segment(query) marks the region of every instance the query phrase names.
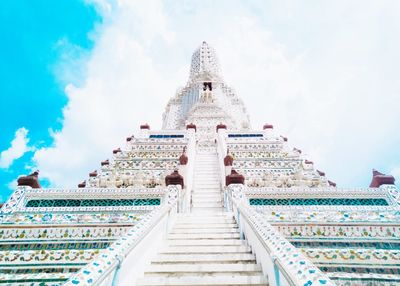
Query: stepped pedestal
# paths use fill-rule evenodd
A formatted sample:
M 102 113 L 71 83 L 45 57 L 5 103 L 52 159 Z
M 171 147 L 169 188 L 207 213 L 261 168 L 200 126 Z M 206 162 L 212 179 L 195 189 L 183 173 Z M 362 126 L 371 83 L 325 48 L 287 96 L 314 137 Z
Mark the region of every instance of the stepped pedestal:
M 195 164 L 194 183 L 191 214 L 183 214 L 179 215 L 175 224 L 168 236 L 164 246 L 152 261 L 150 266 L 145 272 L 144 278 L 138 281 L 138 285 L 268 285 L 267 280 L 263 275 L 262 271 L 250 249 L 240 237 L 238 227 L 232 213 L 225 213 L 222 204 L 221 184 L 219 180 L 218 157 L 214 149 L 210 151 L 198 154 Z

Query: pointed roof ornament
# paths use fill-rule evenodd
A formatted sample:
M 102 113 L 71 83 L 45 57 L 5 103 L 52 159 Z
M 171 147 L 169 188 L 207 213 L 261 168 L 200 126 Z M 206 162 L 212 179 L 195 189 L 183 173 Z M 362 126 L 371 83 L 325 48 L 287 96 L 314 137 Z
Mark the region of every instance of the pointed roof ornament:
M 371 188 L 377 188 L 381 186 L 382 185 L 394 185 L 395 181 L 395 178 L 391 175 L 386 175 L 374 169 L 372 170 L 373 176 L 370 185 Z
M 38 179 L 39 171 L 35 171 L 27 176 L 22 176 L 18 178 L 17 182 L 18 186 L 28 186 L 32 188 L 41 188 L 41 186 Z
M 230 153 L 229 149 L 227 149 L 227 154 L 224 158 L 224 166 L 231 166 L 233 165 L 233 161 L 234 159 L 232 155 Z
M 202 81 L 208 81 L 211 79 L 220 79 L 220 71 L 218 59 L 215 50 L 205 41 L 203 41 L 199 48 L 193 53 L 192 58 L 190 72 L 190 76 L 189 81 L 201 82 Z
M 184 146 L 183 151 L 180 157 L 179 158 L 179 164 L 182 165 L 187 165 L 188 161 L 188 158 L 186 154 L 186 146 L 185 148 Z
M 78 184 L 78 188 L 85 188 L 86 186 L 86 180 Z
M 184 177 L 179 174 L 178 170 L 174 170 L 171 174 L 166 176 L 165 178 L 165 182 L 166 186 L 173 185 L 181 185 L 182 188 L 184 188 Z

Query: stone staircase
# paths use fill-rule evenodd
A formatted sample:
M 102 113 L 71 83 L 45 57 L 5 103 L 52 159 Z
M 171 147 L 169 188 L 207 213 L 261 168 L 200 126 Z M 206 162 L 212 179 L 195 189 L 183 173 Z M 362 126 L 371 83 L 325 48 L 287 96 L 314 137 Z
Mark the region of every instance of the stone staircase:
M 223 211 L 222 204 L 221 190 L 219 172 L 218 157 L 215 149 L 211 151 L 198 153 L 197 152 L 194 173 L 194 179 L 192 199 L 192 213 L 201 212 L 217 212 L 221 213 Z
M 268 285 L 267 280 L 263 275 L 261 267 L 257 264 L 249 246 L 240 237 L 239 230 L 232 213 L 223 212 L 222 204 L 217 157 L 215 150 L 210 152 L 197 154 L 197 158 L 195 166 L 194 187 L 192 202 L 192 214 L 179 214 L 172 230 L 168 235 L 166 242 L 156 257 L 152 261 L 143 278 L 138 281 L 138 285 Z

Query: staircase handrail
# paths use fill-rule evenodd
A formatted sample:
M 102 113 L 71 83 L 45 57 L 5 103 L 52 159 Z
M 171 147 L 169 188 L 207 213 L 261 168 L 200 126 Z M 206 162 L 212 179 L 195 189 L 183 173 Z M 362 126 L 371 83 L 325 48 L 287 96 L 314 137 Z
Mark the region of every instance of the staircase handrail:
M 264 273 L 270 272 L 268 276 L 270 285 L 281 285 L 279 272 L 283 275 L 288 285 L 299 286 L 310 285 L 333 286 L 335 285 L 326 274 L 321 271 L 285 238 L 259 213 L 249 205 L 244 191 L 245 186 L 238 184 L 234 184 L 227 187 L 225 191 L 227 193 L 225 197 L 228 201 L 225 204 L 228 211 L 233 211 L 237 221 L 242 239 L 245 235 L 248 239 L 251 233 L 247 233 L 250 227 L 256 238 L 266 252 L 271 261 L 270 265 L 273 265 L 273 272 L 263 268 Z M 253 250 L 257 257 L 265 257 L 265 253 L 261 254 L 260 249 L 252 245 Z
M 70 286 L 83 285 L 110 285 L 114 286 L 117 274 L 117 271 L 123 260 L 139 243 L 143 241 L 150 232 L 154 228 L 161 222 L 165 215 L 169 215 L 172 211 L 177 209 L 179 198 L 179 193 L 181 189 L 180 185 L 171 185 L 166 188 L 166 197 L 165 204 L 158 209 L 152 211 L 147 214 L 134 226 L 128 231 L 126 235 L 122 237 L 107 248 L 99 253 L 90 263 L 85 266 L 72 276 L 70 278 L 64 285 Z
M 184 198 L 182 198 L 182 202 L 184 205 L 184 207 L 182 211 L 187 213 L 190 212 L 191 206 L 191 201 L 193 186 L 194 173 L 194 169 L 196 158 L 196 135 L 193 129 L 188 129 L 189 139 L 187 149 L 188 163 L 186 167 L 185 178 L 184 183 L 185 181 L 185 186 L 186 190 Z
M 224 129 L 220 129 L 218 130 L 217 139 L 217 147 L 218 159 L 218 163 L 220 171 L 220 178 L 221 188 L 225 188 L 225 176 L 226 176 L 225 172 L 224 157 L 226 156 L 227 152 L 227 147 L 225 138 L 226 134 L 226 130 Z

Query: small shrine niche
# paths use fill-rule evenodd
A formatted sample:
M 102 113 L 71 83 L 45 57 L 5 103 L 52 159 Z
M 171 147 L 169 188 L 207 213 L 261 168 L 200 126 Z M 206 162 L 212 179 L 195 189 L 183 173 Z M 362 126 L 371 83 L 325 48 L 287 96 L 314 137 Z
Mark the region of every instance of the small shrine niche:
M 211 91 L 212 89 L 212 83 L 210 82 L 203 82 L 203 91 L 206 91 L 207 89 Z

